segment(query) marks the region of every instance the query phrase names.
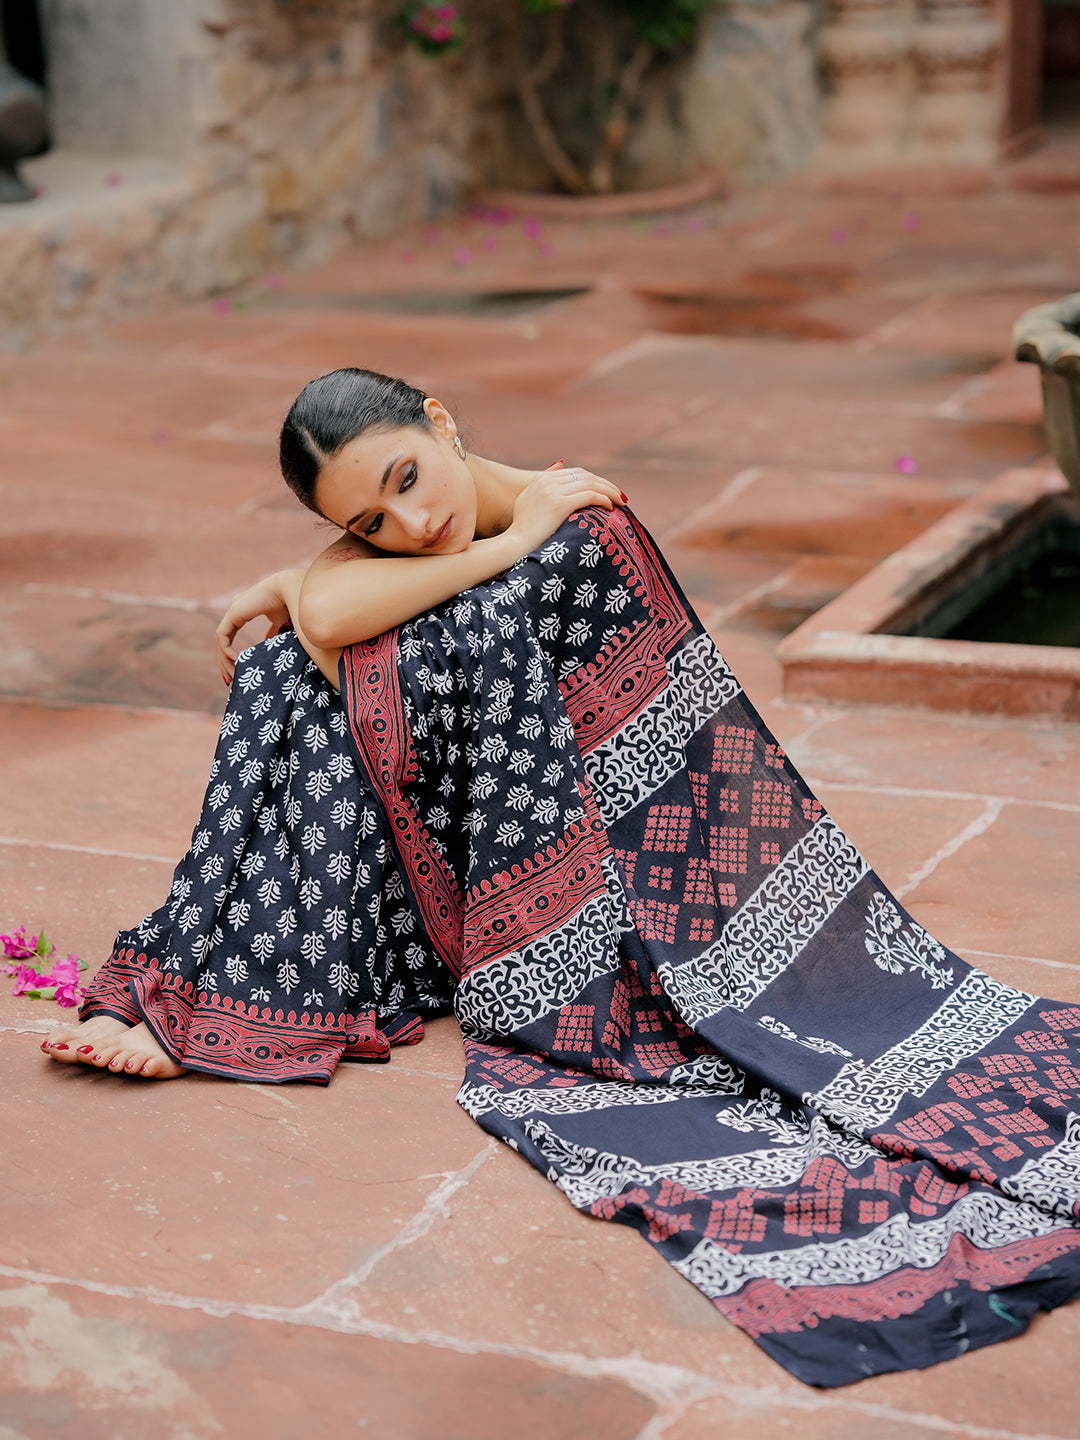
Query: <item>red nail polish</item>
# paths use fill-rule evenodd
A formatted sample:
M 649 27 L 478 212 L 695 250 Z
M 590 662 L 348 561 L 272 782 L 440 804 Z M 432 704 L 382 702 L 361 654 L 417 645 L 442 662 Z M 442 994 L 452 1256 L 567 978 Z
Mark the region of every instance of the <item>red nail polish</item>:
M 624 492 L 620 491 L 621 497 L 624 503 L 628 503 L 628 497 Z
M 40 1047 L 43 1052 L 48 1053 L 49 1045 L 47 1041 L 43 1041 Z
M 92 1045 L 78 1046 L 76 1053 L 83 1054 L 89 1054 L 93 1052 L 94 1047 Z
M 65 1043 L 56 1043 L 51 1047 L 55 1050 L 62 1050 L 67 1051 L 70 1047 Z

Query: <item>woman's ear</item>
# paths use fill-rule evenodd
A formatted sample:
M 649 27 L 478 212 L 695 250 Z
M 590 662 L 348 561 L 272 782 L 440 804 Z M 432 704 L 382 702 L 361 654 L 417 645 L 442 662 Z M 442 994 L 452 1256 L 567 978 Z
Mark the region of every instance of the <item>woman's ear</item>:
M 448 410 L 434 397 L 428 397 L 423 404 L 424 411 L 429 421 L 438 432 L 447 440 L 451 440 L 456 431 L 456 423 Z

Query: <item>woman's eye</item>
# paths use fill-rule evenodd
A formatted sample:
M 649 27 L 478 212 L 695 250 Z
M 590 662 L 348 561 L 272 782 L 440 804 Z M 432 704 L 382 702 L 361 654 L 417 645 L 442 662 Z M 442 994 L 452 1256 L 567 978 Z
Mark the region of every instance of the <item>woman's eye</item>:
M 365 537 L 370 537 L 377 533 L 382 525 L 383 517 L 382 513 L 378 513 L 364 530 Z
M 415 463 L 408 466 L 399 488 L 399 493 L 403 493 L 414 485 L 418 477 L 418 472 Z

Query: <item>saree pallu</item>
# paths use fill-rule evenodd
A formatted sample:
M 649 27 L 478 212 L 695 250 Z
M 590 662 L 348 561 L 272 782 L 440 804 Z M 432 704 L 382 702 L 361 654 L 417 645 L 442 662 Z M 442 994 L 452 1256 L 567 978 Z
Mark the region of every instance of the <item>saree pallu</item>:
M 484 1128 L 517 1150 L 585 1213 L 633 1226 L 726 1316 L 799 1379 L 822 1386 L 929 1364 L 1019 1333 L 1036 1312 L 1066 1302 L 1080 1287 L 1080 1009 L 1020 992 L 969 966 L 917 925 L 809 791 L 702 629 L 649 538 L 628 513 L 587 510 L 505 575 L 342 656 L 342 691 L 357 758 L 384 817 L 417 921 L 452 979 L 468 1060 L 459 1102 Z

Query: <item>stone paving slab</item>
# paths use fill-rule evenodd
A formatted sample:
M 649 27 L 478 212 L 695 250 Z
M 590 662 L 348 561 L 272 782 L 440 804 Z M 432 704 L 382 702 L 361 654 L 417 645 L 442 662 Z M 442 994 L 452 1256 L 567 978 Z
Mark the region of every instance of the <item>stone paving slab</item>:
M 315 1326 L 289 1316 L 208 1315 L 195 1308 L 162 1307 L 124 1295 L 94 1293 L 60 1285 L 9 1283 L 0 1289 L 0 1307 L 8 1337 L 0 1351 L 7 1360 L 0 1383 L 6 1434 L 32 1440 L 76 1431 L 87 1440 L 114 1440 L 153 1434 L 163 1440 L 214 1440 L 223 1435 L 258 1435 L 266 1440 L 336 1440 L 345 1435 L 409 1436 L 419 1440 L 500 1440 L 508 1434 L 526 1440 L 634 1440 L 656 1409 L 621 1378 L 576 1375 L 526 1357 L 480 1354 Z M 20 1384 L 20 1368 L 26 1358 L 34 1364 Z
M 1067 195 L 818 195 L 798 186 L 752 191 L 667 221 L 497 226 L 464 215 L 250 287 L 244 295 L 84 327 L 0 357 L 0 497 L 8 523 L 0 595 L 5 621 L 0 711 L 0 924 L 44 924 L 59 947 L 100 963 L 115 933 L 158 903 L 199 808 L 223 693 L 208 641 L 225 594 L 269 568 L 300 562 L 326 541 L 276 477 L 276 427 L 300 384 L 332 363 L 376 363 L 447 390 L 476 449 L 532 466 L 562 457 L 610 473 L 654 532 L 753 702 L 834 813 L 922 922 L 991 974 L 1035 992 L 1080 1001 L 1080 727 L 893 709 L 791 704 L 781 699 L 777 638 L 937 514 L 1011 465 L 1046 462 L 1033 372 L 1008 358 L 1008 331 L 1017 312 L 1075 286 L 1075 208 Z M 258 1434 L 286 1440 L 380 1431 L 399 1440 L 484 1440 L 489 1434 L 675 1440 L 714 1436 L 999 1440 L 1078 1437 L 1072 1366 L 1080 1308 L 1056 1310 L 1015 1341 L 934 1368 L 821 1395 L 789 1379 L 629 1231 L 586 1219 L 512 1153 L 489 1142 L 455 1104 L 461 1037 L 449 1017 L 384 1067 L 344 1067 L 328 1089 L 263 1087 L 195 1077 L 162 1088 L 49 1064 L 36 1047 L 57 1008 L 2 991 L 0 1053 L 11 1104 L 4 1110 L 0 1286 L 0 1434 L 16 1437 Z M 394 314 L 352 308 L 356 295 L 407 290 L 492 292 L 577 286 L 591 293 L 511 316 Z

